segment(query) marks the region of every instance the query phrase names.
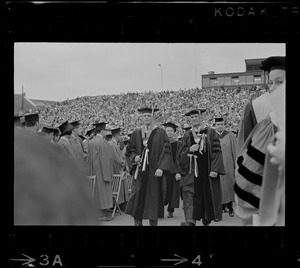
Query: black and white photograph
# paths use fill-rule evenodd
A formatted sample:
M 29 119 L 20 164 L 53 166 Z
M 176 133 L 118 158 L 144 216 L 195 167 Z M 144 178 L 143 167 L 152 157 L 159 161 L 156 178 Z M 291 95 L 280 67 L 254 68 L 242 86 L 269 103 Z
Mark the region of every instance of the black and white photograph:
M 120 42 L 14 42 L 14 226 L 99 226 L 177 226 L 182 228 L 212 226 L 285 226 L 285 69 L 286 43 L 142 43 Z

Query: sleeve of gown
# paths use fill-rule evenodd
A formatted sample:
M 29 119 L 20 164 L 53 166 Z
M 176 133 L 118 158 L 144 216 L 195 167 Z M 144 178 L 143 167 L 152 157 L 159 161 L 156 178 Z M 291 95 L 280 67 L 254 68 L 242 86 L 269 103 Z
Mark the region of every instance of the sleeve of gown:
M 113 159 L 113 155 L 111 147 L 107 142 L 103 141 L 102 144 L 102 145 L 99 150 L 99 159 L 101 163 L 101 168 L 102 176 L 103 180 L 107 182 L 111 181 L 113 173 L 113 165 L 112 167 Z
M 169 140 L 167 135 L 165 131 L 161 131 L 160 133 L 161 137 L 161 142 L 163 143 L 163 147 L 161 153 L 159 157 L 158 164 L 158 169 L 160 169 L 171 172 L 173 166 L 171 156 L 171 148 Z
M 257 123 L 254 113 L 252 104 L 252 100 L 245 105 L 245 106 L 242 113 L 242 117 L 240 121 L 239 130 L 238 128 L 237 144 L 237 149 L 236 147 L 237 154 L 241 148 L 252 130 Z
M 217 172 L 218 173 L 222 175 L 226 175 L 225 174 L 223 159 L 222 152 L 221 148 L 220 141 L 215 131 L 215 130 L 212 129 L 211 136 L 212 152 L 211 159 L 211 171 Z
M 112 148 L 111 146 L 112 150 L 114 165 L 114 172 L 118 172 L 118 173 L 122 171 L 124 169 L 125 165 L 125 160 L 122 156 L 122 152 L 119 150 L 118 149 L 118 145 L 116 146 L 112 146 Z
M 95 175 L 93 165 L 93 161 L 92 154 L 94 150 L 93 145 L 92 141 L 91 143 L 90 141 L 87 145 L 87 161 L 88 171 L 88 175 L 91 175 L 89 176 Z
M 182 139 L 181 143 L 181 147 L 180 147 L 177 160 L 178 160 L 178 164 L 180 168 L 183 173 L 183 175 L 187 173 L 189 169 L 189 157 L 186 155 L 190 153 L 190 149 L 191 143 L 189 136 L 186 132 Z
M 182 145 L 180 141 L 177 144 L 176 156 L 175 161 L 175 173 L 180 173 L 178 174 L 184 175 L 184 173 L 181 168 L 179 164 L 179 156 L 180 150 Z
M 129 156 L 130 161 L 131 165 L 134 161 L 135 156 L 139 155 L 138 150 L 138 143 L 140 140 L 139 136 L 138 138 L 139 133 L 138 131 L 134 131 L 130 139 L 130 141 L 127 147 L 127 152 L 126 152 Z
M 234 160 L 234 166 L 236 162 L 236 157 L 237 153 L 236 152 L 237 144 L 237 140 L 235 136 L 234 135 L 233 133 L 230 137 L 231 143 L 231 149 L 232 157 Z M 234 167 L 235 169 L 235 166 Z

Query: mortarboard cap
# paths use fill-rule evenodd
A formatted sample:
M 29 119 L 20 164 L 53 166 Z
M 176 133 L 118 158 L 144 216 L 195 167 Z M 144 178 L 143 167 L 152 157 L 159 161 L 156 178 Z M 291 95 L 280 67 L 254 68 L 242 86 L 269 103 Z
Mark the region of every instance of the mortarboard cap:
M 80 125 L 80 120 L 77 120 L 69 123 L 75 128 Z
M 83 135 L 79 135 L 79 137 L 80 137 L 82 141 L 86 139 L 85 138 Z
M 146 107 L 138 109 L 138 112 L 143 113 L 148 113 L 152 114 L 152 108 Z M 159 109 L 155 108 L 153 108 L 154 113 L 155 112 L 159 111 Z
M 99 122 L 99 120 L 96 120 L 95 123 L 91 124 L 95 126 L 100 126 L 104 125 L 104 126 L 109 123 L 102 121 L 103 122 Z
M 38 113 L 34 113 L 36 114 L 31 114 L 25 115 L 25 126 L 31 126 L 35 124 L 35 123 L 39 121 L 39 117 Z
M 14 116 L 14 122 L 15 124 L 19 124 L 20 126 L 21 122 L 21 116 Z
M 192 129 L 191 128 L 191 126 L 186 123 L 183 125 L 183 129 L 186 130 Z
M 166 127 L 172 127 L 176 132 L 176 129 L 179 127 L 177 125 L 170 121 L 168 122 L 167 122 L 161 125 L 164 125 Z
M 223 122 L 224 120 L 224 118 L 222 117 L 217 117 L 213 120 L 216 122 Z
M 95 131 L 95 127 L 92 128 L 86 131 L 86 135 L 89 136 L 93 133 L 91 132 L 94 132 Z
M 189 116 L 195 114 L 204 113 L 206 110 L 206 108 L 198 108 L 200 109 L 195 109 L 191 110 L 185 114 L 185 116 Z
M 111 131 L 112 135 L 114 135 L 120 133 L 121 129 L 121 128 L 116 126 L 112 126 L 109 130 Z
M 62 123 L 58 128 L 60 130 L 61 134 L 63 134 L 67 131 L 74 128 L 73 127 L 68 121 L 66 121 Z
M 41 130 L 41 132 L 48 133 L 48 134 L 53 133 L 54 133 L 54 128 L 49 126 L 43 126 Z
M 287 69 L 285 67 L 285 57 L 283 56 L 273 56 L 266 59 L 261 62 L 262 66 L 259 68 L 265 71 L 269 72 L 275 69 L 279 69 L 283 70 Z

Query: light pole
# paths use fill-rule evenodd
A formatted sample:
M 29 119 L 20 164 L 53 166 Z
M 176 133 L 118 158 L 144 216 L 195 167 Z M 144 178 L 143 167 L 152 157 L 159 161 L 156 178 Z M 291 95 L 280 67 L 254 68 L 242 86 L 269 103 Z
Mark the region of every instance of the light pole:
M 158 64 L 158 65 L 161 69 L 161 89 L 163 92 L 163 69 L 161 64 Z

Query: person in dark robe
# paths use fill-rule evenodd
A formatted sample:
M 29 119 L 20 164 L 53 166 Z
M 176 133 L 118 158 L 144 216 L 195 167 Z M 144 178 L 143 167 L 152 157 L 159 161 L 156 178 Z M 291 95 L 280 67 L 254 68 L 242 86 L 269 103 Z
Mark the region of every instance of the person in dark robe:
M 84 158 L 84 151 L 82 139 L 81 140 L 80 135 L 82 135 L 82 127 L 79 119 L 70 123 L 73 127 L 72 133 L 70 137 L 71 144 L 72 144 L 75 155 L 76 160 L 80 166 L 84 169 L 86 169 L 86 166 Z
M 178 159 L 178 155 L 181 145 L 181 144 L 176 137 L 176 131 L 178 127 L 177 125 L 170 121 L 163 124 L 165 127 L 166 132 L 168 136 L 171 147 L 171 155 L 173 167 L 172 167 L 171 171 L 167 171 L 164 176 L 166 179 L 166 195 L 164 205 L 168 205 L 167 210 L 168 213 L 167 218 L 173 218 L 174 209 L 179 208 L 180 194 L 180 183 L 182 172 L 179 166 Z
M 151 226 L 156 226 L 158 223 L 158 218 L 164 218 L 164 203 L 163 180 L 163 173 L 171 170 L 172 164 L 170 143 L 167 135 L 164 129 L 156 126 L 154 123 L 154 112 L 158 111 L 158 109 L 145 107 L 137 110 L 142 114 L 143 123 L 142 127 L 134 131 L 131 137 L 128 147 L 128 151 L 132 165 L 131 173 L 134 177 L 132 188 L 133 192 L 126 206 L 125 213 L 131 215 L 134 219 L 134 224 L 137 226 L 143 226 L 143 219 L 148 219 Z
M 192 127 L 192 128 L 184 133 L 182 140 L 182 146 L 179 155 L 179 162 L 181 170 L 184 172 L 183 184 L 184 198 L 186 199 L 184 203 L 185 217 L 186 221 L 181 223 L 182 226 L 195 226 L 197 220 L 202 220 L 203 225 L 208 226 L 212 220 L 219 222 L 222 218 L 221 189 L 220 176 L 225 174 L 222 154 L 220 142 L 217 133 L 213 128 L 205 127 L 201 124 L 201 113 L 205 112 L 206 109 L 193 109 L 184 115 L 189 117 Z
M 180 183 L 180 195 L 182 200 L 184 200 L 183 195 L 183 181 L 181 178 Z M 189 188 L 186 184 L 185 186 L 186 190 L 185 189 L 186 193 L 189 192 L 189 194 L 188 194 L 190 201 L 192 198 L 193 190 L 189 190 Z M 185 132 L 191 129 L 191 128 L 190 124 L 186 123 L 185 122 L 182 128 L 184 131 Z M 184 136 L 180 136 L 179 138 L 178 136 L 178 140 L 181 142 L 183 137 Z M 191 205 L 189 209 L 191 212 L 192 208 L 192 205 Z M 184 208 L 185 201 L 183 203 L 183 210 Z M 184 199 L 186 200 L 188 199 Z M 191 204 L 193 203 L 189 203 Z
M 99 213 L 100 220 L 108 220 L 107 213 L 109 209 L 113 207 L 113 202 L 112 189 L 111 182 L 113 174 L 113 161 L 112 150 L 106 139 L 106 122 L 96 122 L 94 131 L 95 135 L 92 140 L 89 140 L 87 153 L 88 175 L 91 176 L 96 175 L 95 190 L 94 196 L 96 205 Z
M 266 158 L 267 148 L 272 141 L 278 129 L 278 124 L 271 102 L 266 102 L 265 110 L 269 111 L 261 121 L 257 123 L 249 134 L 246 140 L 237 154 L 235 174 L 235 182 L 234 186 L 236 206 L 236 214 L 241 221 L 241 225 L 246 226 L 255 226 L 259 225 L 259 214 L 261 193 L 264 180 L 264 173 L 266 162 L 268 167 L 272 167 L 268 164 L 269 158 Z M 274 91 L 278 86 L 285 82 L 285 57 L 270 57 L 262 62 L 261 70 L 267 71 L 271 85 L 269 91 L 270 92 Z
M 132 164 L 130 160 L 130 155 L 131 153 L 129 151 L 130 139 L 132 135 L 132 133 L 128 133 L 128 140 L 126 142 L 125 151 L 124 156 L 125 154 L 125 158 L 127 169 L 130 172 L 132 169 Z
M 220 140 L 225 171 L 225 175 L 220 175 L 221 186 L 222 192 L 222 202 L 223 212 L 227 212 L 227 208 L 230 217 L 234 217 L 234 211 L 233 207 L 234 197 L 235 167 L 236 155 L 236 138 L 233 132 L 225 130 L 225 121 L 223 117 L 216 117 L 215 120 L 215 129 Z
M 112 149 L 113 155 L 113 174 L 119 174 L 124 175 L 124 171 L 126 170 L 125 156 L 123 155 L 118 142 L 120 138 L 120 128 L 116 126 L 114 126 L 110 128 L 110 130 L 112 134 L 112 139 L 108 142 Z M 126 204 L 129 198 L 128 187 L 127 181 L 126 181 L 124 176 L 124 178 L 121 182 L 121 186 L 118 203 L 119 204 L 121 209 L 125 211 Z
M 74 160 L 76 159 L 74 149 L 71 142 L 70 137 L 72 133 L 73 126 L 67 121 L 64 122 L 58 127 L 60 132 L 60 138 L 58 142 L 57 141 L 57 145 L 61 150 L 63 152 L 70 158 Z

